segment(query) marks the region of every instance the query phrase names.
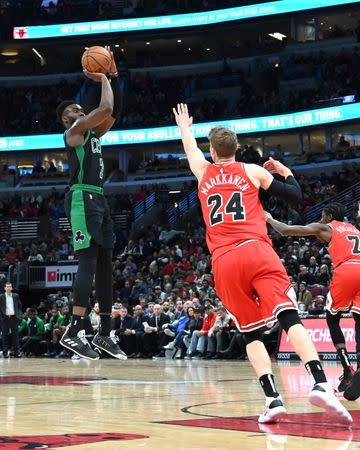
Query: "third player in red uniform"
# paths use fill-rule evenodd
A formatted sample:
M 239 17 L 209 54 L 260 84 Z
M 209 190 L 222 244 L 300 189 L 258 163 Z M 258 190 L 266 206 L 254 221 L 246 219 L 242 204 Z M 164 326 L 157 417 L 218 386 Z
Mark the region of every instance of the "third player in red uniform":
M 321 222 L 310 224 L 306 226 L 290 226 L 273 219 L 270 214 L 266 213 L 268 223 L 281 234 L 289 236 L 308 236 L 313 235 L 326 244 L 334 267 L 334 273 L 327 299 L 327 320 L 332 340 L 337 352 L 344 370 L 338 390 L 344 391 L 344 397 L 349 400 L 356 400 L 360 395 L 360 231 L 352 225 L 344 222 L 345 209 L 341 204 L 333 203 L 328 205 L 323 209 Z M 354 370 L 350 364 L 345 344 L 345 338 L 340 326 L 341 311 L 348 311 L 351 310 L 355 323 L 355 333 L 358 371 L 354 374 Z M 358 212 L 360 215 L 360 203 Z
M 299 201 L 301 197 L 301 189 L 289 170 L 279 162 L 271 160 L 265 165 L 269 170 L 284 176 L 285 182 L 275 180 L 270 172 L 264 168 L 251 164 L 235 163 L 235 155 L 238 145 L 236 134 L 224 127 L 216 127 L 210 131 L 209 137 L 211 154 L 214 164 L 210 164 L 203 155 L 190 131 L 192 121 L 186 105 L 180 104 L 173 111 L 180 130 L 185 151 L 189 160 L 190 168 L 199 181 L 198 193 L 206 226 L 208 247 L 212 254 L 215 285 L 224 305 L 234 317 L 240 330 L 244 332 L 248 357 L 256 372 L 266 397 L 266 411 L 259 418 L 259 422 L 267 423 L 276 421 L 286 413 L 281 397 L 276 389 L 269 356 L 262 341 L 262 334 L 260 330 L 265 324 L 270 325 L 277 319 L 288 334 L 290 341 L 314 380 L 315 385 L 310 394 L 310 400 L 312 404 L 326 409 L 337 421 L 348 424 L 352 421 L 350 414 L 336 398 L 332 387 L 328 383 L 314 346 L 299 318 L 294 294 L 285 270 L 273 249 L 267 234 L 266 222 L 261 204 L 258 197 L 258 191 L 260 187 L 288 201 Z

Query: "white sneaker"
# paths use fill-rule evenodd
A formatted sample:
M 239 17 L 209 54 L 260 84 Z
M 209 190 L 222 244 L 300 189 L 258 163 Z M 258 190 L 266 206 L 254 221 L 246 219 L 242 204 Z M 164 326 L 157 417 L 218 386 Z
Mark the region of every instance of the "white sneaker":
M 263 414 L 259 416 L 258 423 L 273 423 L 284 417 L 287 413 L 287 412 L 283 404 L 281 396 L 275 397 L 277 398 L 271 397 L 266 397 L 266 401 L 265 403 L 266 409 Z
M 333 387 L 328 383 L 316 383 L 310 394 L 309 399 L 311 404 L 320 408 L 325 409 L 329 416 L 330 416 L 340 423 L 350 425 L 353 420 L 350 414 L 338 399 L 336 398 Z
M 168 344 L 165 346 L 163 346 L 163 349 L 168 350 L 174 349 L 175 345 L 175 341 L 176 340 L 172 341 Z

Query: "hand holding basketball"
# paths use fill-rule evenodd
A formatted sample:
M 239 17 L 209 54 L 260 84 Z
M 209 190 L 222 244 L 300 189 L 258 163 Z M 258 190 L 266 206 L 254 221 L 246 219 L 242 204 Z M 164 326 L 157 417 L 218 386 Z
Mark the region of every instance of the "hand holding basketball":
M 90 79 L 91 79 L 96 82 L 101 82 L 103 78 L 106 78 L 106 75 L 102 73 L 90 72 L 84 69 L 83 71 L 86 76 Z

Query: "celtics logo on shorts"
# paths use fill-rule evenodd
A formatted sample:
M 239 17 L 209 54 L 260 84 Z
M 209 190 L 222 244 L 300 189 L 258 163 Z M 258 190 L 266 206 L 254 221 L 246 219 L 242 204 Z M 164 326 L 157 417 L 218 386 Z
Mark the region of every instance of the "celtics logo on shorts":
M 77 230 L 75 234 L 75 241 L 79 244 L 85 243 L 84 242 L 86 238 L 84 234 L 81 230 Z

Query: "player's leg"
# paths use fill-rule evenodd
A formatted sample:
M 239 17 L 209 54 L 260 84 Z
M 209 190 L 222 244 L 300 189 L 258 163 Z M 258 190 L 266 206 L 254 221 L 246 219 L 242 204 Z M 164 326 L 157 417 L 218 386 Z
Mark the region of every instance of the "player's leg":
M 355 334 L 356 346 L 357 366 L 357 370 L 360 370 L 360 311 L 357 313 L 356 314 L 354 310 L 353 312 L 353 316 L 355 323 Z
M 126 354 L 122 351 L 118 345 L 118 336 L 115 335 L 115 330 L 111 330 L 111 315 L 113 299 L 112 268 L 112 259 L 113 249 L 99 247 L 98 255 L 96 264 L 95 287 L 97 297 L 99 304 L 101 320 L 100 329 L 93 339 L 92 344 L 99 349 L 118 359 L 126 360 L 127 358 Z
M 341 312 L 333 314 L 328 310 L 326 313 L 326 317 L 327 323 L 332 341 L 335 347 L 343 369 L 343 374 L 340 378 L 340 383 L 338 387 L 338 392 L 343 392 L 350 383 L 353 377 L 354 372 L 355 372 L 349 360 L 349 358 L 345 343 L 345 338 L 340 326 Z
M 314 387 L 310 394 L 310 402 L 315 405 L 324 409 L 342 423 L 351 423 L 352 419 L 349 413 L 337 399 L 334 394 L 332 386 L 328 384 L 314 344 L 302 324 L 297 311 L 295 291 L 290 287 L 289 280 L 285 270 L 274 250 L 269 246 L 260 246 L 256 250 L 256 255 L 263 263 L 259 268 L 258 274 L 254 278 L 252 285 L 258 295 L 263 318 L 266 323 L 271 323 L 276 316 L 282 327 L 287 334 L 294 349 L 304 364 L 307 370 L 314 380 Z
M 239 329 L 243 334 L 248 357 L 256 373 L 265 395 L 265 412 L 259 416 L 259 423 L 270 423 L 275 422 L 287 413 L 276 387 L 271 367 L 270 358 L 262 341 L 262 335 L 258 330 L 265 325 L 261 316 L 261 312 L 257 302 L 251 290 L 251 271 L 258 263 L 256 255 L 250 243 L 233 251 L 227 253 L 216 260 L 213 265 L 216 289 L 224 305 L 235 321 Z
M 78 262 L 79 260 L 78 268 L 73 289 L 73 298 L 74 298 L 72 319 L 70 324 L 60 340 L 62 346 L 84 358 L 94 360 L 99 359 L 98 353 L 93 350 L 85 337 L 84 320 L 86 314 L 95 271 L 98 248 L 97 244 L 92 240 L 89 248 L 77 252 Z
M 266 398 L 265 402 L 266 408 L 264 413 L 258 419 L 259 423 L 272 423 L 282 418 L 286 414 L 286 410 L 283 404 L 282 399 L 276 387 L 271 365 L 271 361 L 268 353 L 262 341 L 262 330 L 255 330 L 243 334 L 246 345 L 246 351 L 249 359 L 256 373 Z
M 357 369 L 349 385 L 344 392 L 344 398 L 352 401 L 358 399 L 360 396 L 360 291 L 355 296 L 355 298 L 351 310 L 355 323 L 355 337 L 356 343 L 357 365 Z M 360 279 L 358 277 L 354 279 Z

